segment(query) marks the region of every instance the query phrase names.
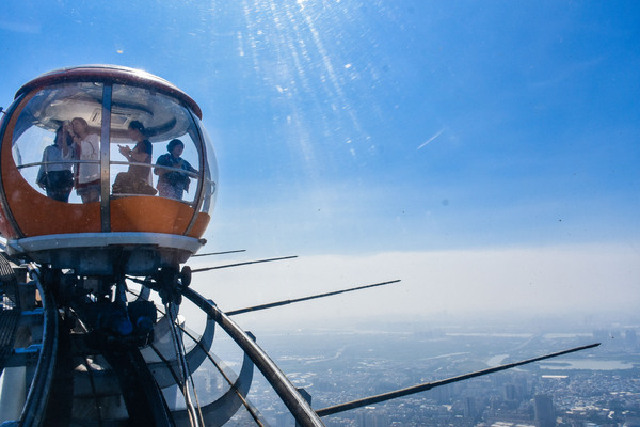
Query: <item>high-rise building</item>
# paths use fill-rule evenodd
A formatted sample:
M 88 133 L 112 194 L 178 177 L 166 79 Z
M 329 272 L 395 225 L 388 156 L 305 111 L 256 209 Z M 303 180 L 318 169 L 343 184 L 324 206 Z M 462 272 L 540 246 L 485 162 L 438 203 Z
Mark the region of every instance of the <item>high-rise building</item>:
M 387 415 L 378 411 L 367 410 L 362 412 L 357 415 L 357 425 L 363 427 L 385 427 L 389 425 L 389 419 Z
M 476 398 L 474 397 L 466 397 L 464 401 L 464 416 L 468 418 L 475 418 L 478 414 Z
M 556 419 L 555 410 L 553 402 L 552 397 L 547 395 L 534 395 L 534 419 L 536 427 L 556 427 Z

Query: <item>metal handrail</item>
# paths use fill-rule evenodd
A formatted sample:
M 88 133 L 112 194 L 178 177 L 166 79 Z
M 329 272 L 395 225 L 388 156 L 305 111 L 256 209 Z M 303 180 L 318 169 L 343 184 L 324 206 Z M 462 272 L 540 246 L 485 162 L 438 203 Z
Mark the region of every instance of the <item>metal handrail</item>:
M 100 164 L 100 160 L 83 160 L 77 159 L 79 160 L 63 160 L 47 161 L 33 162 L 16 165 L 16 169 L 23 169 L 45 165 L 62 164 L 67 164 L 72 165 L 81 163 L 86 164 Z
M 150 169 L 163 169 L 165 170 L 179 172 L 196 179 L 200 179 L 200 175 L 199 171 L 195 172 L 191 172 L 177 168 L 144 162 L 126 161 L 111 161 L 110 164 L 117 165 L 133 165 L 146 167 Z M 83 163 L 84 164 L 100 164 L 100 160 L 54 160 L 56 161 L 37 162 L 33 162 L 16 165 L 17 169 L 24 169 L 32 167 L 36 167 L 46 165 L 63 165 L 67 164 L 71 165 Z

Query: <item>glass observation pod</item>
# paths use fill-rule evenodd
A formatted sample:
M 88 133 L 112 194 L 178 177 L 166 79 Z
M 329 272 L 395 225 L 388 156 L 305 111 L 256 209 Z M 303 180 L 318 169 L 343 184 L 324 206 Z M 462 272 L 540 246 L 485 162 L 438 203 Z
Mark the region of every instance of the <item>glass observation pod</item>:
M 171 83 L 140 70 L 115 66 L 81 66 L 52 71 L 24 84 L 17 93 L 0 126 L 0 232 L 7 240 L 7 253 L 53 267 L 74 269 L 78 274 L 97 275 L 120 273 L 146 275 L 165 267 L 177 267 L 206 243 L 202 238 L 210 219 L 216 196 L 217 166 L 213 150 L 201 121 L 202 113 L 195 101 Z

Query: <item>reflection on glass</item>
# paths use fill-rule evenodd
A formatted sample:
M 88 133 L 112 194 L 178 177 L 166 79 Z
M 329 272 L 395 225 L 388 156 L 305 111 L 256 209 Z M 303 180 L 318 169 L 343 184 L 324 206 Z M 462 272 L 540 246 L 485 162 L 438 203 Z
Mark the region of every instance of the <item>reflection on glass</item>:
M 139 121 L 132 121 L 128 127 L 128 136 L 134 145 L 133 148 L 128 145 L 122 145 L 118 144 L 118 152 L 124 156 L 130 163 L 128 171 L 119 173 L 116 175 L 112 190 L 113 194 L 142 194 L 155 195 L 156 191 L 151 184 L 153 184 L 149 166 L 151 162 L 153 151 L 152 144 L 147 138 L 147 133 L 143 124 Z
M 206 150 L 206 157 L 207 161 L 205 163 L 203 189 L 203 201 L 201 211 L 210 214 L 214 207 L 217 194 L 216 184 L 218 179 L 218 175 L 217 162 L 211 141 L 205 127 L 198 121 L 199 126 L 198 128 L 204 142 L 203 146 Z
M 72 121 L 72 133 L 75 144 L 75 158 L 81 161 L 77 163 L 76 182 L 76 189 L 83 203 L 99 202 L 100 188 L 100 166 L 99 162 L 100 154 L 100 139 L 98 135 L 89 131 L 86 121 L 81 117 L 75 117 Z
M 36 183 L 39 187 L 45 189 L 47 196 L 55 201 L 68 202 L 69 196 L 74 185 L 74 177 L 72 171 L 72 164 L 68 162 L 73 158 L 73 148 L 74 142 L 69 123 L 66 123 L 58 128 L 53 143 L 45 148 L 42 160 L 42 164 L 38 172 Z
M 13 133 L 13 155 L 16 165 L 24 179 L 37 191 L 46 192 L 47 196 L 58 201 L 74 203 L 86 203 L 99 201 L 100 155 L 100 139 L 102 91 L 102 84 L 80 82 L 53 85 L 36 93 L 20 111 Z M 71 191 L 75 187 L 76 195 Z
M 191 112 L 175 99 L 145 88 L 115 84 L 113 88 L 111 118 L 111 181 L 113 194 L 119 196 L 135 194 L 153 194 L 191 204 L 196 203 L 199 174 L 200 157 L 203 151 L 202 142 Z M 169 161 L 172 152 L 168 151 L 154 160 L 154 151 L 162 153 L 174 140 L 180 143 L 182 150 L 175 162 Z
M 172 97 L 147 88 L 117 84 L 112 85 L 111 98 L 103 103 L 110 109 L 109 141 L 101 141 L 103 97 L 103 85 L 99 83 L 76 82 L 52 85 L 39 91 L 28 100 L 20 112 L 13 133 L 13 156 L 20 173 L 35 190 L 55 200 L 68 203 L 90 203 L 100 201 L 101 181 L 101 145 L 107 142 L 108 165 L 109 187 L 116 198 L 134 195 L 154 195 L 182 202 L 208 214 L 213 207 L 217 167 L 213 152 L 207 145 L 208 139 L 201 122 L 187 107 Z

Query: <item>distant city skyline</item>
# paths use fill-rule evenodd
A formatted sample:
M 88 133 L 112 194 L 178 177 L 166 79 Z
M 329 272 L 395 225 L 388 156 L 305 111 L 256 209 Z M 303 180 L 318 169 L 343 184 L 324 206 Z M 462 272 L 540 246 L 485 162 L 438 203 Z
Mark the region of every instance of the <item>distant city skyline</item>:
M 588 333 L 559 322 L 547 325 L 550 331 L 561 327 L 567 334 L 504 334 L 504 327 L 455 326 L 409 331 L 370 331 L 366 333 L 341 333 L 336 331 L 290 332 L 264 335 L 259 341 L 272 355 L 297 387 L 304 388 L 311 396 L 312 407 L 318 409 L 374 394 L 384 393 L 422 383 L 458 376 L 480 369 L 523 360 L 553 349 L 565 348 L 593 342 L 599 333 Z M 639 416 L 638 403 L 637 365 L 632 364 L 640 343 L 635 335 L 633 340 L 611 339 L 596 348 L 492 374 L 487 376 L 438 387 L 432 390 L 322 418 L 327 425 L 350 425 L 349 420 L 376 422 L 388 425 L 393 422 L 409 425 L 476 425 L 481 422 L 495 426 L 532 425 L 546 413 L 552 423 L 559 417 L 559 426 L 608 420 L 615 423 L 633 422 Z M 264 415 L 272 418 L 277 416 L 277 425 L 292 423 L 291 416 L 271 403 L 270 390 L 257 376 L 249 400 L 266 409 Z M 527 332 L 527 324 L 512 329 Z M 602 332 L 616 335 L 614 328 Z M 635 333 L 639 326 L 627 330 Z M 474 334 L 481 329 L 485 334 Z

